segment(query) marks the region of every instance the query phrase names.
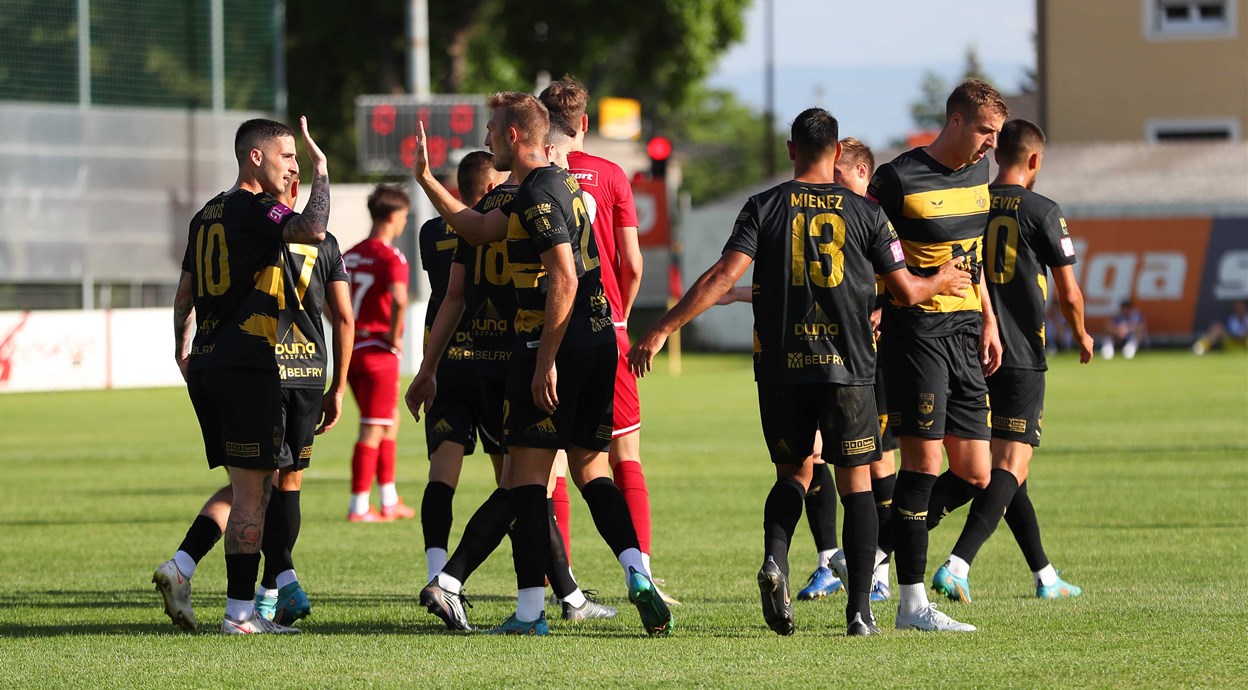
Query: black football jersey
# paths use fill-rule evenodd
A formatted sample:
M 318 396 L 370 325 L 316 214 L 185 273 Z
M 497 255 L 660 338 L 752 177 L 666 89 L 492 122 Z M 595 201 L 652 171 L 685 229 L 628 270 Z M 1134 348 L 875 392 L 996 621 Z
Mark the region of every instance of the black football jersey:
M 873 385 L 875 377 L 876 350 L 869 318 L 875 299 L 875 276 L 905 267 L 901 244 L 880 207 L 838 185 L 804 183 L 793 180 L 750 198 L 739 215 L 724 250 L 735 250 L 753 258 L 753 308 L 755 324 L 755 377 L 760 383 L 836 383 L 850 385 Z
M 349 280 L 338 242 L 332 234 L 328 233 L 320 245 L 286 244 L 282 256 L 284 272 L 285 293 L 279 316 L 279 337 L 276 347 L 277 361 L 283 387 L 324 390 L 326 379 L 329 355 L 322 318 L 327 287 L 330 282 Z
M 868 187 L 868 195 L 879 202 L 901 240 L 908 267 L 917 275 L 931 276 L 944 262 L 967 256 L 974 286 L 963 296 L 938 295 L 917 305 L 886 310 L 885 331 L 908 333 L 921 337 L 935 337 L 957 333 L 979 334 L 982 323 L 982 307 L 979 286 L 979 267 L 982 260 L 982 241 L 989 205 L 987 159 L 953 171 L 937 161 L 921 147 L 906 152 L 878 168 Z
M 579 184 L 567 171 L 553 164 L 531 172 L 520 185 L 515 198 L 501 208 L 509 217 L 507 240 L 507 257 L 516 294 L 515 348 L 537 349 L 545 321 L 545 307 L 548 284 L 547 273 L 541 261 L 541 254 L 559 244 L 570 244 L 579 281 L 567 330 L 560 348 L 572 349 L 613 342 L 615 338 L 611 311 L 602 286 L 600 261 L 589 212 Z
M 1029 369 L 1046 370 L 1044 314 L 1048 290 L 1047 268 L 1076 264 L 1075 249 L 1060 208 L 1054 201 L 1018 185 L 992 185 L 990 213 L 985 233 L 985 275 L 1005 351 L 1002 366 Z
M 256 195 L 244 188 L 213 197 L 192 219 L 182 267 L 191 276 L 197 329 L 189 359 L 190 370 L 221 368 L 277 369 L 274 349 L 277 343 L 279 302 L 285 292 L 281 259 L 283 227 L 298 214 L 269 194 Z
M 515 317 L 516 292 L 511 283 L 506 240 L 480 246 L 474 246 L 460 237 L 452 261 L 464 267 L 464 317 L 444 357 L 444 362 L 471 362 L 478 372 L 493 371 L 498 378 L 504 378 L 514 343 L 513 321 Z M 473 207 L 483 214 L 502 207 L 514 200 L 518 185 L 499 185 L 489 192 Z
M 427 338 L 438 310 L 445 298 L 451 263 L 458 241 L 457 237 L 440 216 L 423 223 L 418 236 L 419 252 L 421 265 L 428 275 L 430 286 L 430 296 L 425 318 L 425 337 Z

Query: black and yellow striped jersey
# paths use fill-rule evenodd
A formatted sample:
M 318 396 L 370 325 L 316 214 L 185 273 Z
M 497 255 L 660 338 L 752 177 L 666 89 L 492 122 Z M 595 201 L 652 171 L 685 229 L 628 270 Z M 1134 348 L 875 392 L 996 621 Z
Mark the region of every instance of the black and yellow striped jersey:
M 989 205 L 987 159 L 953 171 L 937 161 L 921 147 L 906 152 L 878 168 L 869 185 L 868 195 L 878 201 L 901 239 L 908 268 L 917 275 L 930 276 L 949 260 L 966 256 L 975 286 L 963 297 L 938 295 L 915 306 L 891 308 L 887 328 L 922 336 L 940 336 L 960 332 L 978 333 L 982 322 L 979 269 L 982 258 L 982 241 Z
M 515 198 L 500 209 L 509 216 L 506 247 L 512 282 L 516 292 L 515 349 L 537 349 L 544 327 L 548 277 L 540 255 L 559 244 L 569 244 L 579 281 L 568 326 L 560 349 L 574 349 L 612 342 L 615 338 L 612 316 L 602 285 L 600 262 L 589 211 L 579 184 L 566 170 L 552 164 L 531 172 L 520 185 Z
M 904 268 L 900 243 L 879 207 L 839 185 L 809 183 L 792 180 L 748 199 L 738 217 L 724 251 L 735 250 L 753 258 L 753 302 L 755 341 L 755 377 L 759 383 L 836 383 L 846 385 L 872 385 L 875 379 L 876 353 L 869 317 L 875 301 L 875 276 Z
M 991 208 L 985 235 L 985 255 L 984 268 L 988 291 L 997 317 L 1001 338 L 1005 349 L 1002 366 L 1029 369 L 1048 369 L 1045 353 L 1044 313 L 1048 290 L 1046 268 L 1073 265 L 1076 261 L 1076 252 L 1060 208 L 1056 202 L 1018 185 L 992 185 L 991 190 Z
M 275 347 L 278 341 L 278 314 L 286 299 L 281 258 L 283 227 L 298 215 L 267 192 L 257 195 L 244 188 L 213 197 L 191 220 L 188 241 L 181 268 L 189 274 L 192 282 L 197 329 L 189 358 L 189 370 L 225 367 L 276 370 Z
M 475 247 L 460 237 L 452 261 L 464 267 L 464 317 L 446 353 L 446 361 L 471 362 L 477 372 L 491 372 L 497 377 L 504 377 L 513 346 L 514 336 L 512 321 L 515 316 L 515 291 L 511 283 L 506 240 Z M 474 210 L 485 213 L 504 206 L 514 198 L 518 189 L 518 185 L 499 185 L 489 192 L 474 206 Z

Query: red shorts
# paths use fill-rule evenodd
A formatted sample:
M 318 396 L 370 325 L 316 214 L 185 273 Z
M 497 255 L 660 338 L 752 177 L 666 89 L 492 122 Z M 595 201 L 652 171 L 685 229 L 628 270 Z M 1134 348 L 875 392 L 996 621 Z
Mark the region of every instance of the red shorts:
M 619 351 L 616 370 L 616 378 L 613 415 L 613 427 L 612 438 L 617 438 L 638 431 L 641 425 L 639 399 L 636 377 L 630 372 L 626 355 L 630 347 L 629 339 L 626 327 L 616 327 L 617 346 Z
M 397 418 L 400 368 L 400 356 L 390 350 L 377 347 L 367 346 L 353 351 L 346 379 L 360 409 L 360 424 L 388 426 L 394 424 Z

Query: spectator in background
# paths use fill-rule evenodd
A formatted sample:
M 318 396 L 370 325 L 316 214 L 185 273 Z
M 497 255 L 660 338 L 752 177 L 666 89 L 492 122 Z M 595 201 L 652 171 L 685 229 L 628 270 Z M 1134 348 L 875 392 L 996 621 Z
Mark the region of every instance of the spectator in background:
M 1141 344 L 1145 344 L 1147 340 L 1147 325 L 1143 314 L 1129 301 L 1125 301 L 1121 304 L 1119 312 L 1112 318 L 1110 323 L 1108 337 L 1101 347 L 1101 356 L 1107 360 L 1112 359 L 1116 351 L 1120 350 L 1126 359 L 1133 359 Z
M 1231 313 L 1224 320 L 1219 322 L 1215 321 L 1193 345 L 1192 349 L 1195 354 L 1202 355 L 1210 350 L 1218 347 L 1227 341 L 1238 348 L 1248 347 L 1248 301 L 1240 300 L 1233 304 Z

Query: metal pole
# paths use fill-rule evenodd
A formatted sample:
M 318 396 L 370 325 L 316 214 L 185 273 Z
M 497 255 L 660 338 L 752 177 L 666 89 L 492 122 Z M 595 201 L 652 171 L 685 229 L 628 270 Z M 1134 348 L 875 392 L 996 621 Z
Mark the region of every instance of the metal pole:
M 776 176 L 775 119 L 775 73 L 774 18 L 774 0 L 766 0 L 764 7 L 765 23 L 765 110 L 764 123 L 765 127 L 763 149 L 764 161 L 768 179 Z
M 419 98 L 427 98 L 431 95 L 430 84 L 428 17 L 427 0 L 409 0 L 407 8 L 408 30 L 408 85 L 410 93 Z M 431 292 L 427 274 L 420 270 L 418 232 L 423 223 L 434 217 L 436 212 L 431 203 L 414 179 L 409 178 L 409 194 L 412 204 L 409 228 L 402 238 L 403 244 L 401 248 L 409 258 L 411 292 L 418 298 L 427 297 Z
M 284 0 L 276 0 L 274 6 L 274 38 L 273 63 L 275 94 L 274 109 L 280 119 L 284 120 L 288 115 L 288 93 L 286 79 L 285 29 L 286 17 L 286 4 Z
M 84 108 L 90 106 L 91 102 L 90 47 L 90 35 L 91 31 L 90 16 L 90 0 L 78 0 L 77 7 L 78 39 L 78 71 L 79 105 Z
M 212 108 L 215 113 L 223 112 L 225 102 L 224 79 L 224 17 L 223 0 L 211 0 L 210 11 L 212 103 Z

